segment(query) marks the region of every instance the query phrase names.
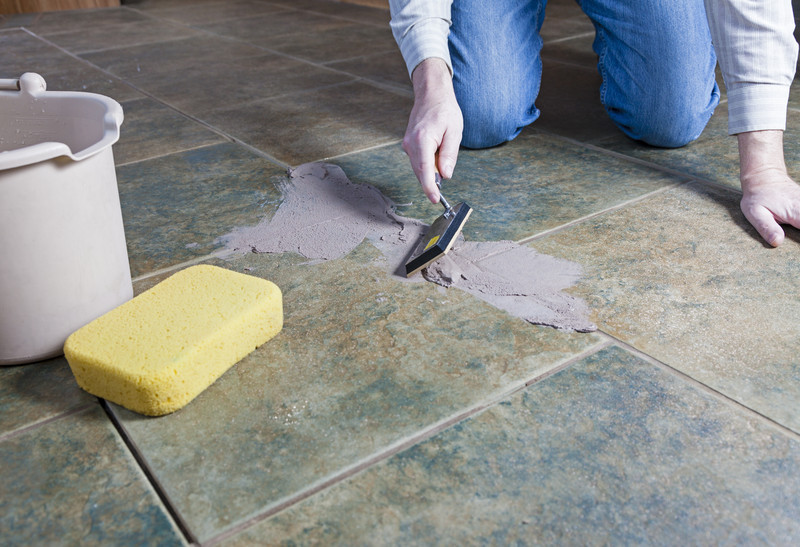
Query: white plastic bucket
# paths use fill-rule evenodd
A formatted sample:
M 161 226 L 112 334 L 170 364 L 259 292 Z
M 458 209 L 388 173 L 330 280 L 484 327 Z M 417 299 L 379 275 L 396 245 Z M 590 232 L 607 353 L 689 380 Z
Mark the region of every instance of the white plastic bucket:
M 132 297 L 132 285 L 111 144 L 118 140 L 123 114 L 121 106 L 110 98 L 92 93 L 47 91 L 44 79 L 37 74 L 25 73 L 17 80 L 0 80 L 0 365 L 27 363 L 59 355 L 69 334 Z

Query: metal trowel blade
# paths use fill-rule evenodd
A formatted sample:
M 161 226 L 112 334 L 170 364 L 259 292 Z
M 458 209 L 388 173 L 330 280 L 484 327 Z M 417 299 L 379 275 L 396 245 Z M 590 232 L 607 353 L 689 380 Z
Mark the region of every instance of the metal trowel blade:
M 446 212 L 435 220 L 416 248 L 411 259 L 406 265 L 406 276 L 409 277 L 445 254 L 451 249 L 458 235 L 472 212 L 472 208 L 466 203 L 462 202 L 453 207 L 450 213 Z

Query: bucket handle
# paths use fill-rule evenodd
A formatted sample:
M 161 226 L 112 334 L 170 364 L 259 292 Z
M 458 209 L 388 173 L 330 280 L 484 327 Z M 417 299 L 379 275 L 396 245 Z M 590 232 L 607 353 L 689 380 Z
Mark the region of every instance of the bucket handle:
M 17 91 L 21 90 L 20 83 L 20 79 L 0 79 L 0 90 L 8 90 Z

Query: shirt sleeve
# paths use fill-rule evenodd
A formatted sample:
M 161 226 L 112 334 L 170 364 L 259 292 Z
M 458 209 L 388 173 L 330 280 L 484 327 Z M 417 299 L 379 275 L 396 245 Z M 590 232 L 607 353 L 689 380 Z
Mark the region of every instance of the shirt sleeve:
M 799 47 L 793 35 L 794 21 L 791 0 L 705 0 L 712 38 L 727 92 L 730 134 L 769 129 L 785 129 L 789 91 L 795 72 Z
M 405 61 L 410 76 L 418 64 L 427 58 L 436 57 L 443 59 L 447 64 L 452 74 L 452 65 L 448 45 L 448 39 L 451 22 L 451 9 L 452 0 L 390 0 L 391 24 L 391 29 Z

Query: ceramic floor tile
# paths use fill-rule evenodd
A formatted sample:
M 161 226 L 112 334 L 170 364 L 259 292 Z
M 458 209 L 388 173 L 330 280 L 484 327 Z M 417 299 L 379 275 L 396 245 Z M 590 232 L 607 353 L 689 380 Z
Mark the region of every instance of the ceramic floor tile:
M 571 38 L 562 38 L 555 41 L 545 41 L 541 53 L 542 58 L 547 61 L 556 61 L 576 65 L 587 69 L 591 69 L 597 72 L 598 58 L 592 47 L 594 41 L 594 37 L 593 33 L 584 33 Z M 597 95 L 599 98 L 599 85 L 592 84 L 592 88 L 598 91 Z
M 200 147 L 206 145 L 222 142 L 224 138 L 209 129 L 179 113 L 149 98 L 123 102 L 122 105 L 125 119 L 122 126 L 120 139 L 113 147 L 115 162 L 119 165 Z
M 680 183 L 681 179 L 670 176 L 575 145 L 559 141 L 529 130 L 521 134 L 516 140 L 497 148 L 477 151 L 461 150 L 453 179 L 444 183 L 444 195 L 454 202 L 466 201 L 475 209 L 462 231 L 468 240 L 483 241 L 508 239 L 518 241 L 538 233 L 604 210 L 665 186 Z M 397 210 L 404 216 L 432 221 L 443 212 L 441 206 L 430 204 L 422 193 L 404 152 L 398 144 L 338 158 L 332 161 L 341 166 L 352 181 L 374 185 L 401 207 Z
M 325 63 L 363 56 L 365 52 L 375 53 L 380 52 L 391 53 L 397 51 L 397 45 L 389 28 L 354 24 L 347 26 L 332 28 L 312 33 L 305 31 L 274 38 L 272 37 L 262 42 L 266 46 L 277 51 L 300 58 L 319 63 Z
M 623 137 L 605 140 L 596 145 L 669 168 L 703 180 L 708 180 L 740 190 L 737 140 L 727 134 L 727 107 L 724 103 L 717 110 L 700 138 L 681 149 L 661 149 L 647 146 Z M 784 136 L 784 151 L 786 163 L 790 173 L 796 180 L 800 180 L 800 147 L 796 143 L 800 141 L 800 112 L 790 109 L 788 113 L 787 126 Z
M 561 40 L 571 37 L 589 35 L 592 40 L 595 29 L 591 21 L 582 11 L 574 1 L 571 6 L 562 4 L 561 5 L 553 4 L 551 0 L 547 4 L 545 12 L 545 17 L 540 34 L 545 44 L 557 40 Z
M 191 529 L 202 541 L 247 517 L 297 494 L 430 426 L 522 384 L 577 353 L 596 347 L 603 340 L 595 334 L 570 334 L 531 325 L 488 306 L 460 291 L 443 291 L 428 283 L 399 280 L 388 276 L 379 252 L 367 242 L 342 259 L 314 264 L 296 255 L 244 255 L 222 265 L 275 282 L 284 293 L 284 331 L 233 367 L 188 406 L 164 418 L 148 419 L 114 407 L 126 428 Z M 147 279 L 145 287 L 158 279 Z
M 96 402 L 96 399 L 78 387 L 65 359 L 63 357 L 20 366 L 0 367 L 0 437 L 18 430 Z
M 211 59 L 201 65 L 189 67 L 174 74 L 149 73 L 131 79 L 137 87 L 184 112 L 203 120 L 211 110 L 281 95 L 288 95 L 308 90 L 353 80 L 356 78 L 333 70 L 318 67 L 296 60 L 273 54 L 216 62 Z
M 0 14 L 0 31 L 15 29 L 25 26 L 30 25 L 32 22 L 39 14 L 35 13 L 25 13 L 23 14 Z
M 271 518 L 222 544 L 227 545 L 257 544 L 266 540 L 287 544 L 370 545 L 426 544 L 557 544 L 580 545 L 636 544 L 792 544 L 800 533 L 800 479 L 800 444 L 721 402 L 617 348 L 610 348 L 590 357 L 473 418 L 469 419 L 365 472 Z
M 117 167 L 117 177 L 132 275 L 136 277 L 169 266 L 204 256 L 220 248 L 214 241 L 237 226 L 256 224 L 263 215 L 276 207 L 280 195 L 270 178 L 285 174 L 285 170 L 234 144 L 223 143 Z
M 613 124 L 600 100 L 600 91 L 601 79 L 596 68 L 585 67 L 547 61 L 545 58 L 540 92 L 535 105 L 541 110 L 541 116 L 531 127 L 581 141 L 589 141 L 622 135 L 621 131 Z
M 185 26 L 156 20 L 148 20 L 116 25 L 105 25 L 51 35 L 46 38 L 57 45 L 73 53 L 77 54 L 110 49 L 115 49 L 143 44 L 154 44 L 191 36 L 199 33 Z
M 26 72 L 36 72 L 45 78 L 48 90 L 59 91 L 79 91 L 99 93 L 121 101 L 143 97 L 140 93 L 116 78 L 108 75 L 86 63 L 76 59 L 44 41 L 21 30 L 0 33 L 0 48 L 4 53 L 0 58 L 0 76 L 11 78 L 17 78 Z
M 61 33 L 105 28 L 109 26 L 122 24 L 148 21 L 149 19 L 141 14 L 125 8 L 103 8 L 101 9 L 83 9 L 56 11 L 48 11 L 36 14 L 30 21 L 25 23 L 25 27 L 37 35 L 46 36 L 51 36 Z
M 83 412 L 49 423 L 0 442 L 0 457 L 3 462 L 3 473 L 0 479 L 0 504 L 4 508 L 0 517 L 4 544 L 16 545 L 70 544 L 91 545 L 183 545 L 183 539 L 171 522 L 159 500 L 102 410 L 96 404 Z
M 373 54 L 342 61 L 337 61 L 326 64 L 328 67 L 370 80 L 370 81 L 403 89 L 412 94 L 412 87 L 405 63 L 398 49 L 397 50 L 388 52 Z
M 190 9 L 180 3 L 160 2 L 138 2 L 128 5 L 130 7 L 141 10 L 148 15 L 161 19 L 179 22 L 190 25 L 200 25 L 232 19 L 249 17 L 282 10 L 283 8 L 270 3 L 254 0 L 226 0 L 213 2 L 193 3 Z
M 289 9 L 284 9 L 271 13 L 250 17 L 212 23 L 198 27 L 208 32 L 219 35 L 244 41 L 261 46 L 270 45 L 282 41 L 284 36 L 296 33 L 301 31 L 308 34 L 316 34 L 332 28 L 351 28 L 356 26 L 351 22 L 324 15 Z
M 792 228 L 784 244 L 778 250 L 767 247 L 740 213 L 737 193 L 690 184 L 664 193 L 534 243 L 536 250 L 575 261 L 583 265 L 585 277 L 574 293 L 584 298 L 592 311 L 591 318 L 599 328 L 789 428 L 800 431 L 800 340 L 796 332 L 800 317 L 800 234 Z
M 58 54 L 62 53 L 56 48 L 20 29 L 12 29 L 0 32 L 0 46 L 4 54 L 0 60 L 1 65 L 4 71 L 8 70 L 7 67 L 18 67 L 20 62 L 19 58 L 25 59 L 29 58 L 33 59 L 42 60 L 46 59 L 47 55 Z M 66 58 L 66 54 L 61 54 Z
M 288 164 L 293 165 L 319 160 L 383 144 L 400 141 L 404 134 L 412 102 L 410 98 L 359 82 L 355 82 L 216 110 L 208 113 L 204 119 L 211 125 Z
M 724 104 L 718 107 L 701 136 L 695 141 L 683 147 L 675 149 L 666 149 L 649 146 L 632 140 L 621 134 L 595 142 L 597 146 L 611 150 L 680 172 L 692 177 L 719 183 L 738 190 L 740 186 L 738 179 L 739 164 L 737 143 L 735 138 L 729 136 L 727 132 L 727 106 Z M 795 133 L 790 127 L 786 137 Z M 800 120 L 800 115 L 795 115 L 796 119 Z M 787 154 L 787 161 L 791 159 Z
M 227 39 L 204 35 L 153 44 L 147 44 L 111 50 L 82 54 L 81 57 L 101 68 L 119 77 L 132 81 L 140 77 L 167 76 L 174 78 L 174 75 L 196 67 L 199 59 L 218 62 L 232 61 L 243 58 L 265 55 L 263 49 Z
M 378 9 L 374 6 L 356 5 L 356 2 L 333 2 L 322 0 L 272 0 L 273 3 L 289 6 L 311 12 L 327 14 L 344 19 L 388 27 L 390 19 L 390 14 L 388 8 L 388 0 L 384 4 L 383 9 Z

